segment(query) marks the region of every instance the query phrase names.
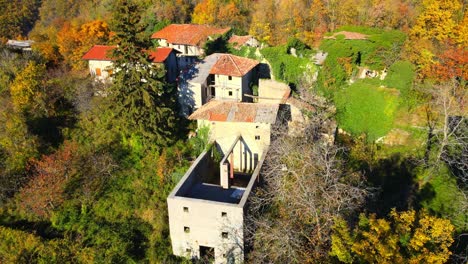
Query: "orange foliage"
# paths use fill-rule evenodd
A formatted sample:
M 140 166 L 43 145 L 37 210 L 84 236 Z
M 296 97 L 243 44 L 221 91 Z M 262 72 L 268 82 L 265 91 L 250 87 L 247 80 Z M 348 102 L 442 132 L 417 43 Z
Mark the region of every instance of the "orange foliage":
M 454 78 L 460 78 L 464 80 L 468 80 L 468 50 L 465 48 L 456 47 L 452 47 L 439 56 L 439 61 L 432 65 L 430 74 L 428 75 L 431 77 L 436 78 L 440 81 L 447 81 Z
M 68 64 L 75 70 L 84 69 L 86 65 L 86 63 L 80 59 L 86 51 L 96 44 L 105 44 L 110 37 L 110 31 L 106 22 L 100 20 L 96 20 L 79 26 L 74 26 L 67 22 L 62 27 L 57 36 L 57 43 L 60 53 Z
M 65 142 L 62 149 L 50 155 L 43 155 L 40 160 L 32 159 L 28 169 L 32 176 L 28 184 L 20 190 L 19 197 L 20 198 L 19 205 L 21 209 L 27 212 L 31 212 L 40 217 L 49 217 L 52 211 L 62 204 L 65 198 L 65 186 L 76 171 L 73 165 L 74 158 L 76 154 L 77 144 L 68 142 Z

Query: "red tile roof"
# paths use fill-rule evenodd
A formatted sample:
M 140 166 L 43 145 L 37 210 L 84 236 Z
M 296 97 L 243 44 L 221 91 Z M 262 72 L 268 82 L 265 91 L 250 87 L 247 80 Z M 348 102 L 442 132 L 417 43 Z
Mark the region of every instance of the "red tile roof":
M 336 39 L 336 36 L 340 35 L 344 35 L 345 39 L 350 40 L 363 40 L 367 39 L 368 36 L 367 35 L 355 32 L 343 31 L 342 31 L 334 33 L 332 36 L 325 37 L 323 38 L 330 39 Z
M 240 102 L 212 100 L 203 105 L 191 115 L 188 117 L 192 120 L 203 120 L 227 122 L 238 122 L 261 123 L 266 123 L 275 124 L 277 113 L 279 108 L 278 104 L 245 103 Z
M 156 51 L 149 51 L 150 55 L 150 60 L 151 58 L 153 62 L 157 63 L 161 63 L 165 61 L 173 50 L 175 49 L 163 47 L 158 47 Z
M 242 77 L 260 63 L 255 60 L 237 56 L 229 54 L 221 54 L 216 62 L 210 70 L 210 74 L 216 74 L 233 76 Z
M 235 48 L 239 48 L 247 42 L 253 37 L 249 35 L 245 36 L 242 36 L 232 35 L 228 42 L 229 43 L 233 44 Z
M 112 61 L 116 59 L 108 57 L 111 55 L 111 51 L 117 47 L 115 46 L 95 45 L 81 58 L 84 60 L 95 60 Z M 165 61 L 173 50 L 176 52 L 178 52 L 171 48 L 162 47 L 158 47 L 155 51 L 148 51 L 151 60 L 155 63 L 160 63 Z
M 85 60 L 100 60 L 109 61 L 114 60 L 109 57 L 112 49 L 116 48 L 116 46 L 94 45 L 86 54 L 83 55 L 82 59 Z
M 211 26 L 205 25 L 183 24 L 172 24 L 154 33 L 150 38 L 157 39 L 166 39 L 170 43 L 191 45 L 194 46 L 198 45 L 206 41 L 209 36 L 220 34 L 224 34 L 228 32 L 231 28 L 216 28 Z

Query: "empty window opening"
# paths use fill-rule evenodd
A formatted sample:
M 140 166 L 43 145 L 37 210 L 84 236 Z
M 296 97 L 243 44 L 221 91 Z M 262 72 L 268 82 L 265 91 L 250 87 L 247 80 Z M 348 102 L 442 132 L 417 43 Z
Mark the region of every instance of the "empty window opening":
M 228 76 L 228 80 L 232 80 L 232 76 Z
M 184 232 L 186 233 L 190 233 L 190 227 L 184 226 Z
M 215 248 L 211 247 L 200 246 L 199 248 L 200 254 L 200 258 L 203 262 L 210 262 L 208 263 L 214 262 L 215 258 L 215 254 L 214 249 Z
M 226 238 L 224 239 L 228 238 L 228 232 L 222 232 L 221 236 L 223 237 L 221 238 Z
M 216 91 L 215 87 L 211 87 L 211 96 L 214 97 L 216 96 Z
M 228 93 L 229 96 L 232 96 L 233 94 L 232 90 L 231 92 L 230 90 Z
M 187 207 L 183 207 L 183 211 L 185 212 L 189 212 L 189 208 Z
M 221 215 L 223 217 L 227 217 L 227 212 L 222 212 Z

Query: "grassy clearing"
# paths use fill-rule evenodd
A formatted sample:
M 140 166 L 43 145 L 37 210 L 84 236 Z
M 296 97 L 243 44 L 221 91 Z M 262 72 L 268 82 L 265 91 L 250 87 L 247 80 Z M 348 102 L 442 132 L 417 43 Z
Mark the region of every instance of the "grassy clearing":
M 366 134 L 368 139 L 373 141 L 387 134 L 392 129 L 396 111 L 398 104 L 398 91 L 394 89 L 383 88 L 377 87 L 364 81 L 359 81 L 337 92 L 335 96 L 335 101 L 337 109 L 337 120 L 342 128 L 354 135 Z

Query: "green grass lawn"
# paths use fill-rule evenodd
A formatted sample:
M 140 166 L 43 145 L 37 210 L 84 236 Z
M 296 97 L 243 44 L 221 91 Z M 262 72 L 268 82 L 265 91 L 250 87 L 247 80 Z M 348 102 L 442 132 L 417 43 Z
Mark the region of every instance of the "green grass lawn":
M 396 111 L 399 101 L 399 92 L 394 89 L 384 88 L 378 87 L 363 80 L 361 80 L 347 87 L 340 89 L 335 95 L 335 101 L 337 109 L 337 119 L 340 126 L 346 131 L 356 136 L 362 134 L 366 134 L 369 140 L 374 141 L 380 137 L 384 136 L 392 129 Z

